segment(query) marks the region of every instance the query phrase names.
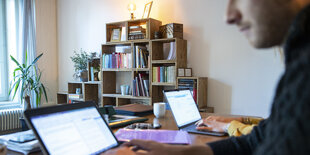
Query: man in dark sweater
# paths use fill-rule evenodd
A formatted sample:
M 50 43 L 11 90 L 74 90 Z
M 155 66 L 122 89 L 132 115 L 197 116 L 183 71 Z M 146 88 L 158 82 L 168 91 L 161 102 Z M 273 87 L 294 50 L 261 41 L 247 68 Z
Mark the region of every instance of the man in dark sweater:
M 310 123 L 308 123 L 310 116 L 310 4 L 310 0 L 229 0 L 226 17 L 227 23 L 237 25 L 247 38 L 252 45 L 257 48 L 267 48 L 277 46 L 282 46 L 285 53 L 285 64 L 286 70 L 278 85 L 273 103 L 270 117 L 256 126 L 249 135 L 238 137 L 233 137 L 225 140 L 212 143 L 205 146 L 174 146 L 148 141 L 134 140 L 127 144 L 127 146 L 135 146 L 140 149 L 147 151 L 148 154 L 160 155 L 169 154 L 213 154 L 217 155 L 252 154 L 282 154 L 310 154 Z M 126 146 L 106 153 L 110 154 L 141 154 L 131 150 Z

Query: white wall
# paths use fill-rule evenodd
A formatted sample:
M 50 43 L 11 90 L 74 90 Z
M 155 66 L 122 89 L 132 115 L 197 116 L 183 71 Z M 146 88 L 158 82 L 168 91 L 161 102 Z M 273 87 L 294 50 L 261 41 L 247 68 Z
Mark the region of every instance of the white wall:
M 36 0 L 36 26 L 37 48 L 37 54 L 43 53 L 43 55 L 39 61 L 38 60 L 38 65 L 42 72 L 42 81 L 45 85 L 47 89 L 48 98 L 50 103 L 52 104 L 56 102 L 56 94 L 58 90 L 58 62 L 57 35 L 56 4 L 56 0 Z
M 269 115 L 269 111 L 276 84 L 283 69 L 279 56 L 275 56 L 274 50 L 256 50 L 249 46 L 245 38 L 239 33 L 237 29 L 224 23 L 223 17 L 227 1 L 203 0 L 154 0 L 153 6 L 151 12 L 151 17 L 163 21 L 163 24 L 175 22 L 184 24 L 184 38 L 188 40 L 188 66 L 193 68 L 193 72 L 195 76 L 205 76 L 209 77 L 208 105 L 215 107 L 215 113 L 232 114 L 256 115 L 265 117 Z M 66 90 L 67 82 L 73 80 L 72 76 L 74 72 L 73 64 L 69 57 L 73 55 L 73 50 L 79 50 L 81 47 L 87 51 L 100 51 L 101 44 L 106 42 L 105 37 L 105 23 L 125 20 L 129 19 L 129 14 L 127 8 L 128 2 L 135 2 L 137 6 L 136 15 L 141 18 L 146 0 L 58 0 L 57 5 L 58 34 L 59 54 L 58 64 L 59 76 L 59 90 Z

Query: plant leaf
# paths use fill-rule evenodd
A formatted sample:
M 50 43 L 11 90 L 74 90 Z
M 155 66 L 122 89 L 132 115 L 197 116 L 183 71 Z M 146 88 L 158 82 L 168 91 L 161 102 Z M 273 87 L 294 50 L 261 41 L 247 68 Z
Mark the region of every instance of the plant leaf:
M 45 87 L 42 83 L 41 85 L 43 89 L 43 91 L 46 101 L 47 103 L 48 101 L 47 95 Z
M 24 63 L 26 67 L 28 63 L 28 61 L 27 63 L 28 57 L 27 59 L 28 53 L 26 49 L 25 54 L 25 62 Z
M 19 68 L 23 68 L 20 64 L 14 57 L 10 55 L 12 61 L 15 62 L 15 63 Z
M 12 98 L 14 99 L 18 90 L 21 80 L 19 79 L 16 83 L 14 90 L 14 94 Z
M 37 57 L 35 58 L 31 65 L 34 65 L 40 58 L 41 56 L 42 58 L 43 53 L 42 53 Z

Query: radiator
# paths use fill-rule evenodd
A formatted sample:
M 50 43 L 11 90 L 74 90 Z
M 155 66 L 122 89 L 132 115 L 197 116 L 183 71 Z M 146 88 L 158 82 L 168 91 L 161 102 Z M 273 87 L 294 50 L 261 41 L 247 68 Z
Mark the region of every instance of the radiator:
M 21 109 L 10 109 L 6 110 L 0 110 L 0 131 L 5 131 L 15 129 L 21 128 L 21 124 L 19 120 L 19 119 L 23 114 L 23 110 Z

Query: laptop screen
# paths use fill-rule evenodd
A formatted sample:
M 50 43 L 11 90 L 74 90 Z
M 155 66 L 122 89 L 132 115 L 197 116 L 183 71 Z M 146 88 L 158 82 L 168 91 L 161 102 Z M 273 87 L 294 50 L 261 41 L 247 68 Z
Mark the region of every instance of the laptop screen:
M 167 100 L 171 108 L 172 112 L 174 116 L 178 127 L 180 127 L 191 123 L 197 121 L 201 119 L 201 117 L 198 109 L 190 91 L 191 90 L 177 90 L 173 91 L 166 91 L 165 94 Z
M 118 145 L 117 141 L 110 130 L 107 125 L 102 118 L 96 108 L 93 106 L 83 108 L 65 111 L 42 115 L 34 116 L 30 118 L 33 125 L 41 139 L 48 152 L 53 155 L 56 154 L 62 155 L 65 154 L 97 154 Z

